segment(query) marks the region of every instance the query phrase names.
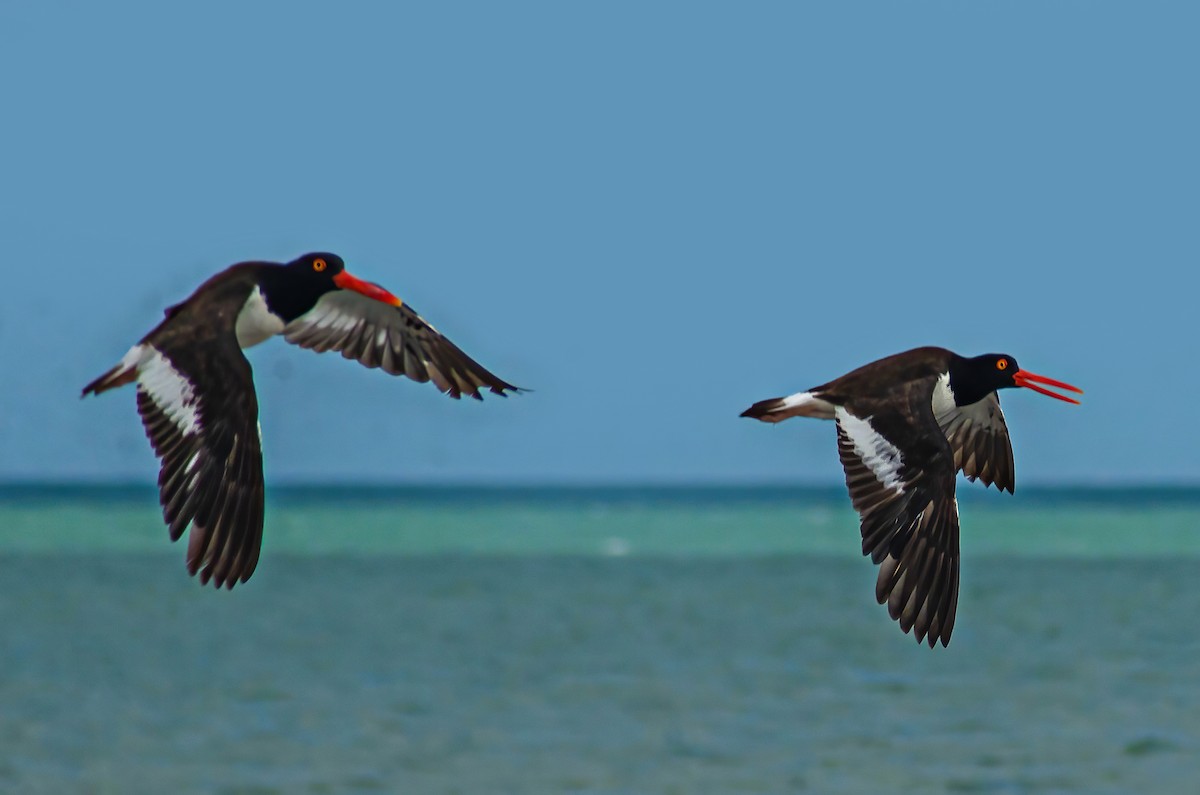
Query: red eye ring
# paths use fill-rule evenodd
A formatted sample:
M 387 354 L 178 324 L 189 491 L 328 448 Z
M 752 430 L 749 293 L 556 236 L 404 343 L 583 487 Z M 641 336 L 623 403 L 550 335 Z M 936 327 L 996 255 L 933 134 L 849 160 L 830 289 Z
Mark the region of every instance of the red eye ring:
M 1008 365 L 1008 361 L 1005 359 L 999 359 L 996 364 L 997 369 L 1003 370 L 1007 369 Z
M 327 265 L 325 260 L 321 258 L 318 258 L 313 261 L 312 266 L 315 272 L 321 272 L 325 270 Z

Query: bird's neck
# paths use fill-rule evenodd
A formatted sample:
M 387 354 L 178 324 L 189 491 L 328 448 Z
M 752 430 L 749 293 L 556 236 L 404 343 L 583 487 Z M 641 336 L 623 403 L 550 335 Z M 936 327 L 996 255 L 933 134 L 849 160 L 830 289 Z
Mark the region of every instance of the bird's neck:
M 257 282 L 267 309 L 286 324 L 300 317 L 312 309 L 325 291 L 315 288 L 313 284 L 300 279 L 292 278 L 285 266 L 266 266 L 259 272 Z
M 976 372 L 972 361 L 956 355 L 951 361 L 947 375 L 944 379 L 945 384 L 955 405 L 959 407 L 971 405 L 985 398 L 990 392 L 994 391 L 994 387 L 987 384 Z

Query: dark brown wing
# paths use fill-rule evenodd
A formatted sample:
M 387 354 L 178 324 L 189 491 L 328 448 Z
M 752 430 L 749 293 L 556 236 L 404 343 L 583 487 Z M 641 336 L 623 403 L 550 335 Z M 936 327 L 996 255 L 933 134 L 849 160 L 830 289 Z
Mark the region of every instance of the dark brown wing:
M 978 478 L 986 487 L 995 484 L 998 489 L 1013 492 L 1015 485 L 1015 468 L 1010 438 L 997 394 L 993 392 L 979 402 L 963 407 L 953 407 L 935 416 L 953 451 L 955 469 L 962 471 L 967 478 L 973 481 Z
M 256 566 L 260 553 L 264 515 L 264 492 L 257 402 L 249 363 L 242 354 L 231 328 L 192 333 L 185 338 L 169 333 L 148 336 L 138 382 L 137 403 L 148 436 L 161 464 L 159 480 L 160 500 L 172 540 L 178 540 L 190 525 L 186 564 L 191 575 L 199 573 L 201 582 L 230 588 L 249 579 Z
M 879 402 L 861 417 L 844 407 L 837 407 L 838 447 L 852 501 L 860 516 L 863 553 L 880 565 L 875 595 L 907 634 L 911 629 L 919 642 L 948 644 L 954 625 L 959 579 L 959 526 L 951 451 L 933 419 L 931 407 L 922 413 L 918 403 L 900 410 Z
M 396 307 L 348 290 L 337 290 L 321 297 L 314 308 L 286 326 L 283 333 L 287 341 L 318 352 L 334 350 L 371 368 L 378 367 L 393 375 L 405 375 L 419 382 L 433 381 L 440 390 L 457 400 L 464 394 L 482 400 L 479 390 L 485 388 L 499 395 L 519 391 L 516 387 L 500 379 L 471 358 L 406 305 Z

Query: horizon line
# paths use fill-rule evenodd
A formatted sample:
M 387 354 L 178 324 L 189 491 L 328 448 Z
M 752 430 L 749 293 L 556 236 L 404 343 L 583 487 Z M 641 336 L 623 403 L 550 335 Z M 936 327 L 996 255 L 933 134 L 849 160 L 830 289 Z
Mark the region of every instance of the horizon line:
M 641 478 L 567 478 L 557 477 L 512 479 L 498 478 L 436 478 L 365 479 L 349 477 L 324 479 L 283 477 L 266 479 L 268 486 L 280 487 L 326 485 L 361 487 L 407 487 L 411 486 L 490 487 L 679 487 L 702 486 L 731 487 L 812 487 L 845 486 L 841 477 L 813 479 L 763 479 L 716 477 L 679 478 L 650 476 Z M 1163 487 L 1200 488 L 1200 479 L 1172 478 L 1147 479 L 1098 477 L 1074 479 L 1042 479 L 1021 484 L 1027 487 L 1074 488 L 1124 488 Z M 154 484 L 154 478 L 120 477 L 114 478 L 67 476 L 0 476 L 0 485 L 126 486 Z
M 651 488 L 674 489 L 709 488 L 728 489 L 770 489 L 787 488 L 812 489 L 845 488 L 842 479 L 788 480 L 784 479 L 762 480 L 719 478 L 674 479 L 666 478 L 622 479 L 597 478 L 591 479 L 523 479 L 517 480 L 482 478 L 458 479 L 407 479 L 389 480 L 276 478 L 265 480 L 267 488 L 283 489 L 323 487 L 371 490 L 392 488 L 515 489 L 632 489 Z M 1155 480 L 1119 479 L 1040 480 L 1019 484 L 1018 488 L 1064 490 L 1137 489 L 1200 489 L 1200 480 L 1164 479 Z M 120 478 L 116 479 L 84 478 L 0 477 L 0 488 L 34 487 L 95 488 L 155 488 L 155 479 Z M 960 478 L 959 484 L 982 485 Z

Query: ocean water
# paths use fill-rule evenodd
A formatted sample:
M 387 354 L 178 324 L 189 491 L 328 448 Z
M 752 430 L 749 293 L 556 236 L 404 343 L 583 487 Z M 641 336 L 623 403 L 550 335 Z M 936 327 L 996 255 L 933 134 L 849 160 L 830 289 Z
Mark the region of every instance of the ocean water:
M 49 793 L 1184 793 L 1200 791 L 1200 489 L 1020 490 L 1014 497 L 964 486 L 962 593 L 951 647 L 931 650 L 902 634 L 873 598 L 874 567 L 859 555 L 855 517 L 840 489 L 272 489 L 262 561 L 252 581 L 227 593 L 201 587 L 183 571 L 183 546 L 169 544 L 150 488 L 0 487 L 0 792 Z

